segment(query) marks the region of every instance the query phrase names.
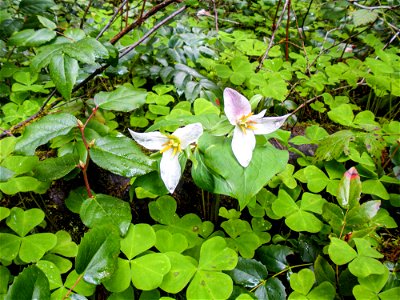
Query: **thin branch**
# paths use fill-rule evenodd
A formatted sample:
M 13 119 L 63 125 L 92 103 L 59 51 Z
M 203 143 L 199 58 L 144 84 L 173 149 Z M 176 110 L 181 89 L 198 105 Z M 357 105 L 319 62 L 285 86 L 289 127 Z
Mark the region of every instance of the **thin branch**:
M 361 4 L 354 0 L 348 0 L 348 2 L 349 2 L 353 5 L 363 9 L 370 10 L 383 9 L 394 10 L 400 8 L 400 5 L 389 6 L 385 5 L 379 6 L 365 6 Z
M 96 39 L 98 40 L 104 33 L 112 24 L 115 20 L 119 12 L 121 11 L 128 0 L 124 0 L 120 6 L 116 9 L 113 15 L 110 20 L 97 36 Z
M 80 29 L 82 29 L 85 21 L 86 16 L 92 4 L 92 0 L 90 0 L 88 4 L 85 9 L 84 13 L 82 17 L 80 25 Z
M 289 35 L 290 17 L 290 12 L 291 0 L 288 1 L 287 14 L 287 22 L 286 26 L 285 49 L 285 58 L 287 62 L 289 59 L 289 48 L 288 50 L 289 42 Z
M 161 3 L 154 6 L 140 18 L 125 28 L 111 39 L 109 43 L 114 44 L 121 38 L 129 32 L 135 28 L 139 26 L 147 19 L 151 16 L 158 12 L 160 10 L 173 3 L 178 3 L 182 1 L 180 0 L 165 0 L 165 1 Z
M 131 45 L 127 47 L 120 53 L 119 58 L 121 58 L 130 52 L 140 44 L 142 43 L 151 35 L 162 26 L 168 22 L 176 16 L 181 13 L 187 8 L 186 6 L 182 6 L 181 8 L 177 10 L 169 16 L 161 21 L 152 28 L 141 38 L 138 41 Z
M 218 33 L 219 28 L 218 27 L 218 12 L 217 12 L 215 0 L 212 0 L 213 4 L 214 15 L 215 17 L 214 16 L 215 20 L 215 28 Z
M 51 93 L 48 96 L 43 104 L 39 109 L 38 112 L 26 119 L 20 122 L 9 129 L 7 130 L 3 130 L 3 131 L 0 135 L 0 139 L 4 138 L 5 136 L 9 136 L 13 134 L 11 133 L 22 127 L 28 123 L 39 117 L 45 110 L 48 103 L 55 94 L 56 94 L 57 90 L 55 89 L 53 89 Z
M 276 33 L 281 23 L 285 12 L 290 1 L 291 0 L 286 0 L 280 17 L 270 39 L 270 41 L 267 49 L 261 59 L 259 64 L 256 69 L 256 72 L 258 72 L 261 68 L 265 59 L 268 57 L 268 54 L 274 42 L 275 36 Z

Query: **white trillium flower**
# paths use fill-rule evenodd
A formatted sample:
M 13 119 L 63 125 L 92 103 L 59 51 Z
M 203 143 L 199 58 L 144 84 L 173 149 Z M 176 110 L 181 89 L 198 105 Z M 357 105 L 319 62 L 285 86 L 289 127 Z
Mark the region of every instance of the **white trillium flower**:
M 248 166 L 252 158 L 253 151 L 256 144 L 255 134 L 268 134 L 275 131 L 281 127 L 290 114 L 279 117 L 264 117 L 266 110 L 264 110 L 258 114 L 254 115 L 251 111 L 251 105 L 245 96 L 230 88 L 226 88 L 224 91 L 224 111 L 230 123 L 235 126 L 233 136 L 231 147 L 234 154 L 239 163 L 244 167 Z
M 203 126 L 199 123 L 194 123 L 178 129 L 170 135 L 158 132 L 138 133 L 128 129 L 134 140 L 142 146 L 150 150 L 159 150 L 162 154 L 160 165 L 161 178 L 169 192 L 172 194 L 179 182 L 181 175 L 181 167 L 179 161 L 179 154 L 192 143 L 196 142 L 203 132 Z

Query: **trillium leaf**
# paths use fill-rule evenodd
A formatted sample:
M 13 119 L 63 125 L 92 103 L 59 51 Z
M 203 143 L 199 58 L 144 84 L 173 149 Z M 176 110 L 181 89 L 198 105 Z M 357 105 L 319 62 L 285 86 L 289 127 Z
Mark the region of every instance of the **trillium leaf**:
M 214 193 L 228 195 L 233 197 L 239 200 L 240 208 L 243 209 L 249 202 L 266 184 L 274 175 L 284 170 L 288 159 L 288 152 L 277 149 L 271 145 L 267 146 L 257 146 L 254 150 L 252 160 L 248 167 L 244 168 L 238 163 L 231 150 L 231 140 L 223 137 L 214 137 L 204 133 L 199 140 L 198 146 L 199 152 L 196 152 L 196 159 L 198 164 L 192 168 L 192 176 L 196 184 L 200 187 Z
M 54 114 L 48 115 L 44 117 L 38 121 L 28 126 L 25 130 L 23 135 L 17 142 L 15 150 L 18 154 L 19 153 L 26 155 L 33 155 L 36 148 L 41 145 L 45 144 L 53 138 L 58 136 L 67 134 L 71 129 L 77 126 L 77 119 L 73 115 L 65 113 L 61 113 L 59 114 Z
M 119 234 L 115 228 L 108 225 L 101 226 L 101 225 L 93 228 L 85 234 L 80 243 L 75 265 L 77 274 L 82 274 L 85 281 L 96 285 L 100 284 L 102 280 L 109 278 L 115 270 L 117 265 L 117 258 L 120 252 L 120 239 Z
M 121 235 L 123 236 L 127 233 L 132 217 L 129 203 L 117 198 L 108 195 L 98 194 L 93 198 L 89 198 L 85 200 L 82 204 L 80 211 L 80 216 L 84 224 L 90 228 L 92 228 L 97 225 L 106 223 L 115 225 L 119 230 Z
M 136 109 L 142 106 L 146 101 L 147 92 L 145 90 L 132 87 L 120 86 L 115 90 L 111 92 L 101 92 L 95 95 L 94 100 L 95 104 L 101 108 L 106 110 L 110 110 L 128 112 Z
M 91 159 L 99 166 L 109 171 L 122 176 L 131 177 L 146 174 L 153 170 L 152 165 L 153 161 L 143 154 L 139 148 L 133 140 L 126 137 L 116 137 L 106 136 L 96 140 L 95 145 L 90 151 Z

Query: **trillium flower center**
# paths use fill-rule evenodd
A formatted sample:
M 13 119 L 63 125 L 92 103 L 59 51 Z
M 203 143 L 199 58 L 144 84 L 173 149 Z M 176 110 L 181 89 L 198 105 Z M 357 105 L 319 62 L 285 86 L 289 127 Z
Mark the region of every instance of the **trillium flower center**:
M 169 149 L 173 149 L 173 156 L 174 156 L 178 153 L 182 152 L 181 146 L 181 142 L 179 138 L 173 135 L 167 135 L 168 140 L 169 139 L 165 144 L 164 142 L 163 147 L 160 151 L 160 153 L 163 153 L 169 150 Z
M 249 119 L 253 114 L 252 112 L 248 113 L 250 114 L 244 115 L 238 119 L 237 125 L 239 126 L 243 133 L 246 133 L 246 130 L 253 130 L 255 129 L 254 124 L 256 124 L 256 122 L 252 120 L 249 120 Z

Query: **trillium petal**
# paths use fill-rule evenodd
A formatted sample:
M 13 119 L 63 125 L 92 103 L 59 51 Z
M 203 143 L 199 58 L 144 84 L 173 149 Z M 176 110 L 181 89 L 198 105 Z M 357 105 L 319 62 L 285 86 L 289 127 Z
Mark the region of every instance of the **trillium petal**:
M 161 178 L 169 192 L 172 194 L 179 182 L 181 175 L 181 168 L 179 163 L 178 154 L 174 155 L 172 148 L 162 154 L 162 156 L 160 164 L 160 168 Z
M 247 115 L 251 113 L 251 106 L 249 102 L 246 97 L 234 90 L 230 88 L 225 88 L 223 95 L 224 99 L 224 108 L 225 114 L 232 125 L 236 125 L 237 120 L 243 116 Z
M 179 128 L 172 134 L 175 136 L 179 138 L 181 144 L 181 148 L 184 149 L 189 145 L 192 143 L 196 142 L 203 132 L 203 128 L 201 124 L 202 123 L 193 123 L 195 124 L 190 124 L 184 127 L 180 128 Z
M 279 117 L 267 117 L 256 120 L 253 120 L 257 123 L 253 126 L 254 128 L 254 134 L 268 134 L 273 132 L 280 128 L 284 123 L 286 120 L 290 115 L 291 114 L 289 114 Z
M 258 120 L 263 118 L 266 112 L 266 109 L 263 110 L 259 113 L 255 115 L 250 116 L 248 119 L 250 121 L 258 121 Z
M 150 150 L 160 150 L 164 147 L 163 144 L 167 142 L 168 142 L 168 138 L 164 135 L 159 132 L 138 133 L 128 129 L 131 135 L 136 142 L 142 146 Z
M 248 166 L 252 158 L 253 151 L 255 147 L 256 142 L 254 134 L 252 130 L 246 130 L 244 133 L 237 125 L 234 130 L 232 142 L 231 146 L 234 154 L 239 163 L 244 167 Z

